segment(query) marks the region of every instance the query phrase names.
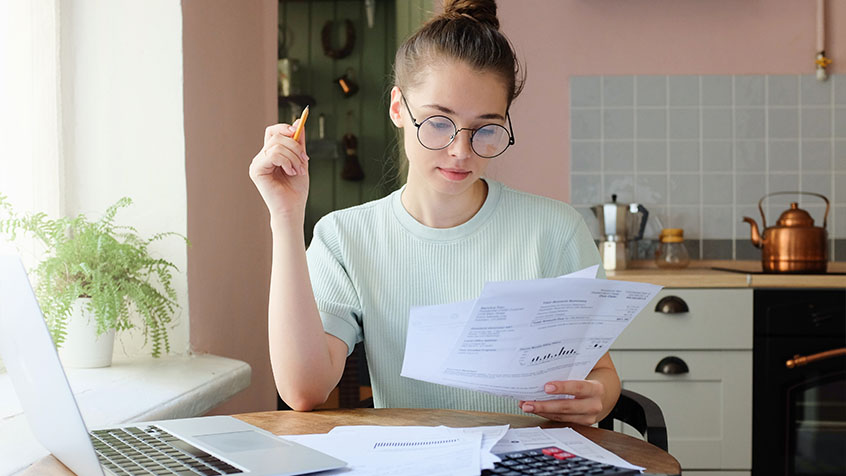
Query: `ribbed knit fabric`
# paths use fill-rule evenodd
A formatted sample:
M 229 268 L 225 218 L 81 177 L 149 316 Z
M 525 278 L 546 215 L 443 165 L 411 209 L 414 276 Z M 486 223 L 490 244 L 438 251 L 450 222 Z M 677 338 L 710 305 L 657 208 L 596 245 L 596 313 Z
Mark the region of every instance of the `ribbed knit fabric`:
M 307 255 L 312 285 L 325 330 L 345 341 L 351 350 L 358 341 L 364 340 L 375 407 L 440 408 L 520 413 L 516 401 L 486 394 L 408 379 L 400 376 L 410 308 L 477 298 L 485 282 L 492 281 L 556 277 L 600 262 L 599 253 L 581 216 L 570 206 L 562 202 L 517 191 L 486 178 L 489 187 L 486 201 L 476 215 L 462 225 L 446 229 L 429 228 L 416 221 L 405 209 L 400 201 L 401 189 L 382 199 L 328 214 L 317 223 Z M 432 365 L 438 365 L 442 355 L 432 355 Z

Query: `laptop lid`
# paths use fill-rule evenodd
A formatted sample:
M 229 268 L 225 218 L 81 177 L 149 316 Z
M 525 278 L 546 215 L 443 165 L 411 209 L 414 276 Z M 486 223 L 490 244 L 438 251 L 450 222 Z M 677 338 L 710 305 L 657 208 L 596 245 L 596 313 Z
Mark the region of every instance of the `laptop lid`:
M 81 475 L 103 475 L 102 471 L 74 396 L 20 258 L 14 255 L 0 254 L 0 353 L 30 426 L 37 439 L 72 471 Z

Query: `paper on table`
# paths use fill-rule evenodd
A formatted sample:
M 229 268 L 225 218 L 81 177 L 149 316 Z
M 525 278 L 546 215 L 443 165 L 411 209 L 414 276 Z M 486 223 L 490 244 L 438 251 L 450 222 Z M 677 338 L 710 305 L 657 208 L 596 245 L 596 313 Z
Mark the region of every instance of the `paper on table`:
M 563 397 L 544 393 L 542 385 L 551 380 L 583 379 L 628 324 L 660 290 L 660 286 L 643 283 L 591 279 L 577 276 L 589 275 L 589 270 L 582 270 L 564 279 L 545 279 L 486 283 L 478 300 L 411 309 L 402 376 L 420 380 L 507 396 L 522 400 L 547 400 Z M 432 356 L 445 356 L 441 362 L 432 362 Z
M 346 461 L 349 466 L 338 470 L 322 473 L 327 475 L 342 474 L 346 475 L 403 476 L 428 475 L 449 476 L 478 475 L 481 467 L 480 453 L 483 437 L 482 432 L 463 432 L 444 427 L 397 427 L 358 426 L 334 428 L 329 434 L 305 435 L 290 435 L 283 437 Z

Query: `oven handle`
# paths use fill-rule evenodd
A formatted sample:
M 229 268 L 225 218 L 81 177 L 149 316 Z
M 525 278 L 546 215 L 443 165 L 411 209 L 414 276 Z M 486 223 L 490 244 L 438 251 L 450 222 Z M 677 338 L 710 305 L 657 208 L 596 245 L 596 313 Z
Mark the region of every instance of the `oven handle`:
M 834 349 L 814 354 L 808 356 L 794 355 L 793 359 L 786 360 L 785 366 L 790 369 L 808 364 L 815 361 L 823 360 L 841 355 L 846 355 L 846 347 L 842 348 Z

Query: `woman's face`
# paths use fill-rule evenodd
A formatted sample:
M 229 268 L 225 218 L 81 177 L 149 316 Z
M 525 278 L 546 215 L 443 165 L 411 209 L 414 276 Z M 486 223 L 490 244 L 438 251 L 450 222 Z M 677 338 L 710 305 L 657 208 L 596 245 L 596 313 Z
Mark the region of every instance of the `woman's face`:
M 506 125 L 507 99 L 506 88 L 501 78 L 493 73 L 475 71 L 460 62 L 446 62 L 429 68 L 421 74 L 424 79 L 421 83 L 404 91 L 395 86 L 391 93 L 390 116 L 395 125 L 403 129 L 405 151 L 409 161 L 408 185 L 418 188 L 423 187 L 442 194 L 457 195 L 467 192 L 484 173 L 490 160 L 477 155 L 471 147 L 472 130 L 461 130 L 451 144 L 444 149 L 430 150 L 422 146 L 417 137 L 417 130 L 403 102 L 403 96 L 417 124 L 434 115 L 446 116 L 453 121 L 458 129 L 464 128 L 475 129 L 490 123 Z

